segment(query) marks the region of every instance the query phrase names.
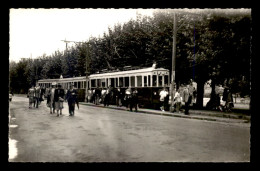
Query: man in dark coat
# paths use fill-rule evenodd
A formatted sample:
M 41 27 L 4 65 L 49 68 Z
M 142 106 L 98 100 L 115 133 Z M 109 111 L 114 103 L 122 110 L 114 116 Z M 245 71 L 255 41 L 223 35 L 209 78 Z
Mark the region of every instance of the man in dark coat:
M 95 90 L 95 99 L 94 97 L 95 101 L 95 104 L 98 105 L 99 104 L 99 100 L 101 97 L 101 91 L 99 87 L 98 86 Z
M 121 87 L 115 90 L 117 91 L 115 91 L 116 97 L 116 103 L 117 107 L 120 106 L 121 108 L 122 104 L 123 96 L 123 92 L 121 88 Z
M 112 88 L 113 87 L 109 86 L 106 91 L 104 101 L 104 106 L 109 106 L 110 104 L 111 99 L 112 95 Z
M 135 108 L 135 112 L 137 112 L 138 100 L 138 92 L 136 88 L 135 88 L 133 92 L 132 93 L 132 98 L 130 106 L 130 111 L 132 111 L 133 106 Z
M 65 96 L 64 90 L 60 84 L 59 84 L 57 89 L 55 89 L 54 94 L 54 98 L 55 108 L 57 112 L 57 117 L 60 117 L 58 116 L 63 114 L 62 113 L 64 98 L 64 94 Z M 59 113 L 60 110 L 60 114 Z
M 66 97 L 68 103 L 69 109 L 69 116 L 73 116 L 74 115 L 75 107 L 76 102 L 77 104 L 79 109 L 79 107 L 77 97 L 77 92 L 74 88 L 74 85 L 72 84 L 71 83 L 70 88 L 67 92 Z

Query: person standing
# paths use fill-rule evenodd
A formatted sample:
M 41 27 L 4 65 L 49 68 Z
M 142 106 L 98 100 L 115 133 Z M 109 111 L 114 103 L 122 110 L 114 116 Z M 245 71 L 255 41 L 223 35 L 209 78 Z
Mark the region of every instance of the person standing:
M 112 93 L 112 89 L 110 85 L 105 92 L 104 97 L 104 106 L 109 106 L 110 104 Z
M 135 88 L 133 92 L 132 93 L 132 103 L 130 105 L 130 111 L 132 111 L 133 106 L 135 108 L 135 112 L 137 112 L 138 104 L 138 92 L 136 88 Z
M 122 105 L 123 93 L 121 88 L 120 86 L 117 90 L 116 98 L 116 102 L 117 108 L 118 106 L 121 107 Z
M 39 102 L 40 105 L 42 101 L 44 101 L 45 88 L 41 87 L 40 99 L 39 100 L 40 104 Z
M 164 105 L 164 101 L 167 95 L 168 95 L 168 91 L 167 93 L 165 86 L 162 91 L 161 89 L 159 96 L 160 96 L 160 101 L 161 105 L 160 109 L 163 111 L 165 111 Z
M 166 94 L 166 95 L 164 99 L 163 106 L 164 106 L 164 110 L 169 111 L 169 92 L 167 88 L 165 88 Z
M 183 96 L 183 100 L 185 104 L 185 114 L 188 115 L 189 113 L 190 98 L 189 90 L 188 89 L 186 84 L 184 85 Z
M 131 103 L 132 97 L 132 91 L 130 87 L 126 87 L 128 88 L 125 90 L 125 99 L 126 109 L 130 108 L 130 106 L 132 102 Z
M 176 106 L 176 112 L 180 113 L 181 103 L 182 99 L 180 93 L 181 89 L 180 91 L 180 87 L 176 92 L 174 98 L 174 102 Z
M 64 100 L 64 90 L 60 84 L 58 84 L 58 87 L 59 88 L 55 89 L 54 96 L 55 108 L 57 112 L 57 117 L 59 117 L 59 115 L 62 115 L 63 104 Z
M 35 91 L 35 89 L 33 85 L 28 91 L 29 104 L 29 108 L 32 108 L 32 103 L 34 103 Z
M 35 94 L 34 107 L 38 108 L 39 102 L 41 95 L 41 91 L 40 86 L 36 86 L 35 89 Z
M 93 93 L 91 89 L 88 89 L 87 92 L 88 92 L 86 101 L 88 102 L 86 103 L 90 103 L 91 101 L 91 99 L 93 95 Z
M 56 82 L 53 82 L 51 85 L 51 87 L 48 92 L 47 95 L 47 105 L 50 109 L 50 114 L 55 113 L 55 108 L 54 99 L 54 95 L 56 87 Z
M 75 103 L 79 104 L 78 103 L 77 96 L 77 92 L 74 88 L 74 85 L 72 84 L 71 83 L 70 88 L 68 91 L 66 95 L 67 103 L 68 101 L 69 112 L 69 116 L 73 116 L 74 115 L 75 107 Z M 78 107 L 79 109 L 79 106 Z
M 228 112 L 229 110 L 229 113 L 234 106 L 233 102 L 233 98 L 231 90 L 228 88 L 227 91 L 227 95 L 226 102 L 225 106 Z
M 97 106 L 100 102 L 101 95 L 101 91 L 99 87 L 98 86 L 95 90 L 95 103 Z

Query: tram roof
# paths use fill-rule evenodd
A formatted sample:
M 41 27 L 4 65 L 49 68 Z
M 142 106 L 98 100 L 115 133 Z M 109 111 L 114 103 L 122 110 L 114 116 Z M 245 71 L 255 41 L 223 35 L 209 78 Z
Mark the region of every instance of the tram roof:
M 69 81 L 67 82 L 71 81 L 80 80 L 86 79 L 86 76 L 82 76 L 80 77 L 75 77 L 65 78 L 59 79 L 61 78 L 57 79 L 42 79 L 38 81 L 39 83 L 44 82 L 59 82 L 63 80 L 64 81 Z
M 139 69 L 123 71 L 109 72 L 105 73 L 91 74 L 89 77 L 89 78 L 102 77 L 122 76 L 125 75 L 125 76 L 130 75 L 140 74 L 144 73 L 148 73 L 156 71 L 169 71 L 168 69 L 162 68 L 158 68 L 151 67 L 147 68 Z M 75 77 L 65 78 L 59 79 L 61 78 L 55 79 L 42 79 L 38 81 L 39 83 L 52 82 L 56 82 L 65 81 L 67 82 L 81 80 L 86 79 L 86 76 L 83 76 L 79 77 Z
M 123 71 L 113 72 L 104 73 L 96 74 L 92 74 L 88 77 L 90 78 L 94 77 L 98 77 L 103 76 L 101 77 L 108 76 L 124 75 L 130 75 L 130 74 L 132 75 L 142 73 L 149 73 L 155 71 L 169 71 L 168 69 L 160 68 L 156 68 L 151 67 L 147 68 L 132 70 Z

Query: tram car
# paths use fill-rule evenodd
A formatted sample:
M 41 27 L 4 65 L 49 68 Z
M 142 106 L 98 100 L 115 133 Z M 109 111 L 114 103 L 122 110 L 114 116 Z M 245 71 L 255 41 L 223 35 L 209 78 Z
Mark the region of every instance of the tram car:
M 123 92 L 124 93 L 128 86 L 133 89 L 137 88 L 138 93 L 138 97 L 139 107 L 149 108 L 154 109 L 159 109 L 160 107 L 159 94 L 163 87 L 169 88 L 169 70 L 162 68 L 156 68 L 154 64 L 152 67 L 139 69 L 134 69 L 130 67 L 125 67 L 125 70 L 121 71 L 105 72 L 101 73 L 97 73 L 89 75 L 87 82 L 85 76 L 81 77 L 66 78 L 54 79 L 47 79 L 39 80 L 38 83 L 41 87 L 47 88 L 51 87 L 52 82 L 60 83 L 64 89 L 68 89 L 70 84 L 74 84 L 75 88 L 82 92 L 80 94 L 79 101 L 85 101 L 86 86 L 88 87 L 88 91 L 95 90 L 98 86 L 100 89 L 107 88 L 110 86 L 114 89 L 116 89 L 120 87 Z M 111 104 L 115 104 L 115 96 L 111 102 Z

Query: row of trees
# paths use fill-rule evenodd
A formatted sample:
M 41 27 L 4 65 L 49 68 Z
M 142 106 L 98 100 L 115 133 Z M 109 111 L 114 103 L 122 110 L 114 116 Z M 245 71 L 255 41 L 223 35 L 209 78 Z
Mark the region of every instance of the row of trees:
M 131 20 L 123 24 L 117 24 L 112 28 L 108 28 L 108 32 L 104 33 L 102 37 L 92 37 L 86 42 L 69 47 L 67 51 L 57 51 L 50 56 L 44 55 L 36 59 L 23 59 L 17 63 L 13 62 L 10 63 L 10 86 L 13 91 L 17 93 L 25 92 L 37 79 L 52 78 L 57 78 L 61 75 L 65 77 L 82 76 L 86 75 L 86 62 L 90 74 L 104 69 L 113 70 L 121 69 L 125 66 L 150 67 L 154 61 L 159 66 L 171 70 L 172 52 L 173 16 L 173 12 L 176 12 L 178 21 L 176 56 L 176 79 L 177 85 L 186 82 L 192 78 L 198 83 L 198 103 L 202 103 L 204 83 L 211 79 L 213 90 L 216 84 L 223 84 L 226 80 L 235 92 L 239 92 L 243 95 L 249 95 L 250 71 L 250 59 L 251 17 L 249 12 L 237 12 L 229 13 L 210 10 L 194 14 L 184 13 L 180 11 L 168 10 L 158 11 L 151 17 L 138 15 L 136 20 Z

